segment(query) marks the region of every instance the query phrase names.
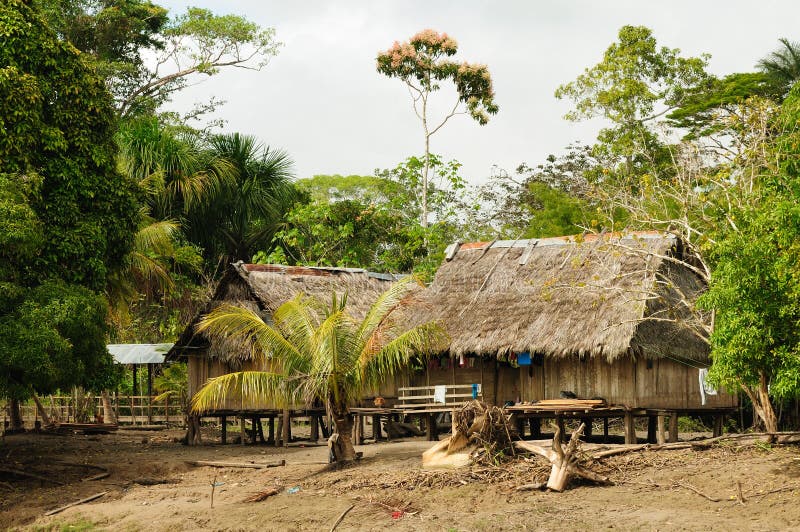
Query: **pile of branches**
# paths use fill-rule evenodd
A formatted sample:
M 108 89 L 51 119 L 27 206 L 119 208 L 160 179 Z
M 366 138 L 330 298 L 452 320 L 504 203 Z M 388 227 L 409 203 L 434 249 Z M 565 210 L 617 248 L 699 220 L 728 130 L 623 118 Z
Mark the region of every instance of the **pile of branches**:
M 458 445 L 458 441 L 468 444 L 476 444 L 476 448 L 471 454 L 472 463 L 487 465 L 495 465 L 516 454 L 513 443 L 518 437 L 514 428 L 510 425 L 508 416 L 500 407 L 488 405 L 475 399 L 453 413 L 453 436 L 450 447 L 451 449 Z

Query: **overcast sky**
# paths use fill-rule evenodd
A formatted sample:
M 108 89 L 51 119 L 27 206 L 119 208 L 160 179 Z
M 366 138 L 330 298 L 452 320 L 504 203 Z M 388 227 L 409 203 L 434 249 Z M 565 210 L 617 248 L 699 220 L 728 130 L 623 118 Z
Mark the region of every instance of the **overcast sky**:
M 573 80 L 586 67 L 596 64 L 623 24 L 644 25 L 652 28 L 660 45 L 680 48 L 685 55 L 711 54 L 710 70 L 717 74 L 752 70 L 757 60 L 776 47 L 779 36 L 799 40 L 800 2 L 760 0 L 580 1 L 433 1 L 429 0 L 377 1 L 159 0 L 175 14 L 191 5 L 206 7 L 219 14 L 241 14 L 263 26 L 274 27 L 284 47 L 262 72 L 231 69 L 182 93 L 172 107 L 186 111 L 196 102 L 215 96 L 228 101 L 216 114 L 227 122 L 226 129 L 257 135 L 264 143 L 287 150 L 295 161 L 298 178 L 319 174 L 372 174 L 376 168 L 388 168 L 423 150 L 421 126 L 412 109 L 410 97 L 401 81 L 380 76 L 375 69 L 375 54 L 427 27 L 448 33 L 460 43 L 456 59 L 487 64 L 492 75 L 500 112 L 484 127 L 464 116 L 454 118 L 432 138 L 432 152 L 463 162 L 463 176 L 475 183 L 485 180 L 494 165 L 511 171 L 521 162 L 535 164 L 574 141 L 591 142 L 600 124 L 577 124 L 562 120 L 570 102 L 556 100 L 552 94 L 558 85 Z

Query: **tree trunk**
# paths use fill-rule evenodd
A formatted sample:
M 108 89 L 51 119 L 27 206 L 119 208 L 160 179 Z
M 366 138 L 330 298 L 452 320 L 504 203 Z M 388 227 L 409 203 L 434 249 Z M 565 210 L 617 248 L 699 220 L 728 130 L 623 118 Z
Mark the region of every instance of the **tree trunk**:
M 778 420 L 768 394 L 768 385 L 766 376 L 761 372 L 758 386 L 754 387 L 742 385 L 742 388 L 748 396 L 752 402 L 755 414 L 764 426 L 764 432 L 778 432 Z
M 187 420 L 187 433 L 185 437 L 185 441 L 186 445 L 199 445 L 201 442 L 200 419 L 199 415 L 190 415 Z M 244 438 L 245 434 L 242 434 L 242 438 Z
M 105 423 L 113 424 L 117 424 L 118 422 L 115 412 L 113 408 L 112 404 L 108 390 L 103 390 L 101 393 L 101 398 L 103 409 L 103 417 Z
M 354 460 L 356 456 L 352 438 L 353 428 L 353 423 L 352 418 L 346 410 L 342 412 L 333 411 L 333 418 L 336 431 L 329 440 L 329 446 L 331 449 L 331 457 L 333 461 L 340 462 L 350 462 Z
M 10 429 L 12 432 L 17 431 L 22 431 L 24 428 L 24 423 L 21 414 L 19 401 L 14 398 L 10 398 L 9 403 Z
M 41 403 L 39 398 L 34 392 L 33 397 L 39 415 L 42 419 L 44 425 L 50 425 L 52 422 L 47 412 Z

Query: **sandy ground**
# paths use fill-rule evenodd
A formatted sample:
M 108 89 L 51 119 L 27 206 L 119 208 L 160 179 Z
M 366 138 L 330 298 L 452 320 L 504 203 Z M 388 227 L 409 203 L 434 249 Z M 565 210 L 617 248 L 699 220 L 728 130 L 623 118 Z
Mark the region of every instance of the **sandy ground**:
M 0 529 L 153 531 L 210 530 L 329 530 L 341 513 L 353 505 L 336 530 L 584 530 L 604 528 L 630 530 L 800 530 L 800 449 L 790 446 L 752 446 L 741 448 L 728 442 L 703 451 L 683 450 L 639 453 L 606 459 L 599 467 L 618 483 L 612 486 L 578 485 L 564 493 L 516 492 L 516 486 L 546 477 L 547 467 L 538 459 L 516 462 L 512 468 L 466 472 L 422 472 L 420 455 L 431 443 L 418 439 L 361 446 L 365 458 L 358 466 L 336 471 L 326 469 L 327 447 L 319 446 L 272 447 L 210 444 L 188 448 L 172 441 L 179 431 L 144 432 L 121 431 L 106 436 L 48 436 L 32 434 L 9 436 L 0 447 L 0 465 L 7 464 L 63 482 L 63 487 L 38 480 L 20 480 L 0 473 Z M 267 469 L 217 469 L 187 466 L 184 460 L 216 460 L 268 462 L 285 459 L 287 466 Z M 44 518 L 43 512 L 102 491 L 109 491 L 102 499 Z M 106 467 L 112 473 L 105 480 L 81 481 L 99 471 L 77 465 L 86 463 Z M 274 486 L 281 492 L 261 502 L 243 502 L 246 497 Z M 741 484 L 745 502 L 737 500 L 737 483 Z M 211 483 L 216 479 L 217 484 L 211 508 Z

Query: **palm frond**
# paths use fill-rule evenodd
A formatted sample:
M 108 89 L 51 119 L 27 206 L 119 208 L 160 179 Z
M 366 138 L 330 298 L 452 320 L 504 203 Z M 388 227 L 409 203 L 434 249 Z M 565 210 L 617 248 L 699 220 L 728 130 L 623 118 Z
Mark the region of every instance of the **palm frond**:
M 231 338 L 242 340 L 249 346 L 253 360 L 263 362 L 272 361 L 280 365 L 283 371 L 289 375 L 306 372 L 308 368 L 308 360 L 297 347 L 287 340 L 280 331 L 265 323 L 259 315 L 248 309 L 227 304 L 222 304 L 206 315 L 199 323 L 197 327 L 198 332 L 204 332 L 212 336 Z
M 278 408 L 290 405 L 296 398 L 290 386 L 287 385 L 287 374 L 256 371 L 247 371 L 226 374 L 209 380 L 194 396 L 191 401 L 191 412 L 200 413 L 224 408 L 230 397 L 241 398 L 241 403 L 237 407 L 243 409 L 259 408 L 264 401 L 273 402 Z

